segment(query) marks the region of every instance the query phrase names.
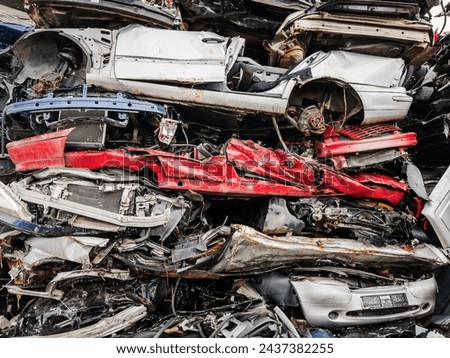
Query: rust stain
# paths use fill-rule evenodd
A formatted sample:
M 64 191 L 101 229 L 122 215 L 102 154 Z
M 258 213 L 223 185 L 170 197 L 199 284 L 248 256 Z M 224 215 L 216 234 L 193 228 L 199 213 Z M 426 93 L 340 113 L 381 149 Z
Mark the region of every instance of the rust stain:
M 315 242 L 316 246 L 317 246 L 321 249 L 325 249 L 326 248 L 326 244 L 321 241 L 322 240 L 318 240 Z
M 193 101 L 197 103 L 201 103 L 202 101 L 203 96 L 201 92 L 197 91 L 196 91 L 194 96 Z
M 219 242 L 215 245 L 210 248 L 206 251 L 199 254 L 191 258 L 191 260 L 196 260 L 200 258 L 212 256 L 214 256 L 222 251 L 222 250 L 225 245 L 225 238 L 223 241 Z

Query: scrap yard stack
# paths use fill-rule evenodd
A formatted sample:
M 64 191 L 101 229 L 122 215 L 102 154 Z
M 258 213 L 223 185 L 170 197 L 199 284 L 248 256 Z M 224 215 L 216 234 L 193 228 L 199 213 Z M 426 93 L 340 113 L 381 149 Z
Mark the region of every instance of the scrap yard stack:
M 297 0 L 206 0 L 196 1 L 98 0 L 26 0 L 23 6 L 32 25 L 18 17 L 0 23 L 0 83 L 1 129 L 0 184 L 0 337 L 40 336 L 67 337 L 420 337 L 450 335 L 450 138 L 450 36 L 432 30 L 430 9 L 441 4 L 435 1 Z

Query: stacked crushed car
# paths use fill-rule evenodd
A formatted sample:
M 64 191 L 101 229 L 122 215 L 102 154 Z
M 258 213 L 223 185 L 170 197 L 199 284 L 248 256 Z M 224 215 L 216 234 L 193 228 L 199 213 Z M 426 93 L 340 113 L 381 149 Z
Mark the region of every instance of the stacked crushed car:
M 433 2 L 339 1 L 220 1 L 99 1 L 35 0 L 24 4 L 37 29 L 4 27 L 11 36 L 0 55 L 2 126 L 0 173 L 0 336 L 103 337 L 416 337 L 434 331 L 447 336 L 450 319 L 450 169 L 450 117 L 449 36 L 436 37 L 428 20 Z

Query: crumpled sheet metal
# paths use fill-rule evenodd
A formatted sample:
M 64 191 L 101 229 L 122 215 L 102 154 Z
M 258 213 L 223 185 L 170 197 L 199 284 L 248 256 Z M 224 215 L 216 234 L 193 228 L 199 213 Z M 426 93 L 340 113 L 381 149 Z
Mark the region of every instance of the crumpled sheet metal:
M 64 292 L 55 288 L 60 282 L 72 279 L 100 278 L 104 279 L 107 278 L 117 280 L 125 281 L 131 278 L 130 272 L 125 270 L 115 269 L 92 269 L 90 270 L 77 270 L 58 273 L 47 285 L 45 291 L 36 291 L 22 288 L 22 287 L 14 285 L 9 285 L 5 286 L 9 293 L 13 294 L 26 295 L 37 297 L 49 298 L 58 300 L 62 298 L 64 294 Z
M 113 316 L 105 318 L 92 325 L 72 331 L 50 335 L 47 335 L 48 338 L 101 338 L 110 336 L 115 333 L 123 330 L 141 320 L 147 316 L 147 308 L 143 305 L 138 306 L 134 306 L 127 308 Z
M 358 198 L 367 198 L 384 200 L 394 205 L 399 203 L 403 198 L 409 185 L 386 175 L 361 172 L 353 176 L 335 170 L 329 166 L 321 164 L 314 160 L 285 153 L 281 150 L 273 150 L 262 146 L 251 140 L 230 139 L 225 146 L 225 155 L 215 155 L 201 162 L 184 156 L 158 150 L 125 148 L 125 150 L 85 151 L 71 151 L 65 153 L 65 160 L 61 167 L 77 168 L 97 170 L 113 165 L 135 171 L 147 167 L 155 173 L 158 179 L 158 185 L 161 189 L 182 190 L 190 190 L 209 195 L 270 196 L 283 196 L 306 197 L 317 195 L 346 195 Z M 30 160 L 26 154 L 39 152 L 41 147 L 46 148 L 46 135 L 13 142 L 9 144 L 8 151 L 14 163 L 24 170 L 29 170 L 26 163 L 32 162 L 30 169 L 40 169 L 54 166 L 53 160 L 47 156 L 40 157 L 38 168 L 34 164 L 35 156 Z M 237 169 L 260 177 L 256 179 L 238 175 Z M 27 144 L 26 150 L 22 150 L 21 143 Z M 64 145 L 57 152 L 64 151 Z
M 397 53 L 397 57 L 402 57 L 405 61 L 414 65 L 420 65 L 429 59 L 437 49 L 432 43 L 430 23 L 413 20 L 402 19 L 401 15 L 383 19 L 379 16 L 356 15 L 351 13 L 329 12 L 325 9 L 313 12 L 306 12 L 300 11 L 290 14 L 285 20 L 276 33 L 271 46 L 275 51 L 271 56 L 270 62 L 274 64 L 278 56 L 276 50 L 283 47 L 283 43 L 296 37 L 309 36 L 315 45 L 322 46 L 330 42 L 333 37 L 337 38 L 335 46 L 351 50 L 355 34 L 365 39 L 367 43 L 366 48 L 373 54 L 380 56 L 387 56 L 400 41 L 406 45 L 404 49 Z M 372 45 L 373 41 L 385 42 L 387 47 Z M 402 31 L 406 26 L 409 31 Z M 326 6 L 328 2 L 321 2 Z
M 432 245 L 422 244 L 415 246 L 402 247 L 393 245 L 388 245 L 381 247 L 354 240 L 329 238 L 314 238 L 295 236 L 276 237 L 263 234 L 250 227 L 242 225 L 232 225 L 234 232 L 229 243 L 216 264 L 211 268 L 211 272 L 217 273 L 238 274 L 261 272 L 287 265 L 303 262 L 315 262 L 321 260 L 329 260 L 336 263 L 360 267 L 413 269 L 417 271 L 431 270 L 450 264 L 449 258 L 439 249 Z
M 29 212 L 28 208 L 18 197 L 11 189 L 11 188 L 0 181 L 0 211 L 8 215 L 12 215 L 13 216 L 27 221 L 31 221 L 33 215 Z
M 93 247 L 102 247 L 106 246 L 109 240 L 95 237 L 86 237 L 66 236 L 64 237 L 43 238 L 37 237 L 30 237 L 25 241 L 27 245 L 31 246 L 31 249 L 28 254 L 24 257 L 23 264 L 33 266 L 33 264 L 38 262 L 42 259 L 54 257 L 86 265 L 90 264 L 89 254 Z
M 75 29 L 79 17 L 71 11 L 60 15 L 51 29 L 41 29 L 21 38 L 4 59 L 12 60 L 0 83 L 0 104 L 4 106 L 3 127 L 9 154 L 0 183 L 0 222 L 10 231 L 0 234 L 0 280 L 5 288 L 0 294 L 0 327 L 3 313 L 22 320 L 16 328 L 0 328 L 0 336 L 97 337 L 122 336 L 283 337 L 314 337 L 310 326 L 336 329 L 329 336 L 339 336 L 339 328 L 353 326 L 360 336 L 366 322 L 372 332 L 393 318 L 398 336 L 408 331 L 399 319 L 414 319 L 441 314 L 416 323 L 446 325 L 448 293 L 439 283 L 448 284 L 445 273 L 450 267 L 450 250 L 433 219 L 426 223 L 428 181 L 422 183 L 419 170 L 405 173 L 405 162 L 416 159 L 417 130 L 384 123 L 416 119 L 415 92 L 428 78 L 409 71 L 405 65 L 423 63 L 435 50 L 431 26 L 421 22 L 418 5 L 372 3 L 369 15 L 358 5 L 331 1 L 288 17 L 271 42 L 257 50 L 250 26 L 235 23 L 238 36 L 232 38 L 225 28 L 201 32 L 190 21 L 202 24 L 202 14 L 189 19 L 201 6 L 214 14 L 220 5 L 204 0 L 199 6 L 182 4 L 184 21 L 172 3 L 166 12 L 152 5 L 130 19 L 130 8 L 119 12 L 119 21 L 101 17 L 104 10 L 114 8 L 109 1 L 96 1 L 98 16 L 89 28 Z M 447 78 L 436 67 L 443 103 L 422 99 L 424 110 L 448 110 Z M 55 7 L 71 1 L 38 1 L 40 25 L 53 18 Z M 258 7 L 284 7 L 277 20 L 288 10 L 282 0 L 260 1 Z M 138 24 L 145 14 L 154 19 L 143 26 L 120 27 L 129 21 Z M 154 24 L 167 28 L 190 26 L 190 31 L 170 31 L 148 27 Z M 154 39 L 155 47 L 138 47 L 141 39 Z M 102 124 L 91 138 L 86 122 L 91 127 Z M 432 158 L 424 163 L 437 175 Z M 183 54 L 178 50 L 190 42 L 193 46 Z M 269 63 L 259 63 L 270 49 Z M 93 2 L 78 0 L 77 9 Z M 258 225 L 262 216 L 271 226 Z M 407 21 L 400 19 L 414 7 Z M 215 83 L 197 88 L 194 83 Z M 254 19 L 251 9 L 244 19 Z M 244 53 L 244 42 L 252 43 Z M 442 64 L 447 72 L 448 56 Z

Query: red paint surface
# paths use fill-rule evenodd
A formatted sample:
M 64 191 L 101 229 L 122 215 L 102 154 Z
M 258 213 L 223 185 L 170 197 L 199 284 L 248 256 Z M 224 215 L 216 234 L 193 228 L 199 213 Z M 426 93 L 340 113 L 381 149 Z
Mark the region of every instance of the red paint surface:
M 300 197 L 345 195 L 350 197 L 383 200 L 395 205 L 401 201 L 408 187 L 405 183 L 384 175 L 368 173 L 362 173 L 350 176 L 308 158 L 294 156 L 279 150 L 272 150 L 261 146 L 251 141 L 244 141 L 233 139 L 228 142 L 225 149 L 225 155 L 219 155 L 200 161 L 181 155 L 156 150 L 131 148 L 99 151 L 75 151 L 64 153 L 65 137 L 71 132 L 68 130 L 31 138 L 8 144 L 8 150 L 12 160 L 21 171 L 41 169 L 48 167 L 67 167 L 97 170 L 108 168 L 123 168 L 133 171 L 138 171 L 147 168 L 152 172 L 159 188 L 182 191 L 191 190 L 205 195 L 252 196 L 275 196 Z

